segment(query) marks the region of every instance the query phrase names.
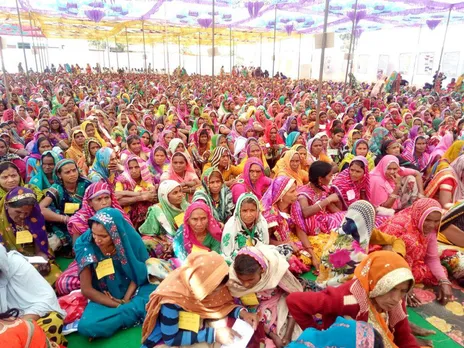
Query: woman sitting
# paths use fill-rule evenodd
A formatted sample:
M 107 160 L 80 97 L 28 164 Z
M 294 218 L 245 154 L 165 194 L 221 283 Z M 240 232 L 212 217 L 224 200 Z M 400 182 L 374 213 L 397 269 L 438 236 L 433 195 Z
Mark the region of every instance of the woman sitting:
M 116 152 L 113 149 L 106 147 L 100 149 L 96 152 L 95 159 L 92 166 L 89 169 L 88 179 L 92 182 L 105 181 L 109 182 L 110 184 L 114 184 L 114 181 L 117 176 L 119 168 L 118 164 L 118 160 Z
M 418 170 L 418 168 L 412 164 L 409 160 L 404 157 L 401 152 L 402 151 L 401 146 L 399 142 L 395 140 L 384 140 L 380 148 L 380 154 L 376 156 L 374 163 L 375 163 L 377 167 L 382 158 L 388 155 L 392 155 L 398 158 L 400 166 L 411 169 Z
M 79 161 L 84 155 L 83 149 L 86 138 L 83 131 L 79 129 L 77 129 L 72 132 L 71 139 L 71 146 L 66 151 L 66 158 L 67 158 L 74 160 L 77 164 Z
M 38 325 L 45 333 L 48 339 L 58 345 L 66 346 L 67 342 L 65 338 L 62 334 L 63 322 L 66 312 L 60 308 L 57 298 L 52 288 L 47 282 L 27 260 L 25 257 L 16 251 L 7 251 L 3 245 L 0 245 L 0 313 L 4 313 L 11 310 L 15 309 L 19 311 L 16 316 L 29 323 L 27 328 L 23 328 L 27 333 L 29 327 Z M 28 340 L 26 339 L 23 345 L 14 345 L 13 342 L 4 342 L 3 337 L 5 330 L 9 325 L 13 326 L 11 322 L 6 325 L 0 321 L 2 328 L 0 335 L 0 343 L 4 348 L 19 347 L 45 347 L 44 342 L 40 345 L 32 345 L 36 337 L 27 345 Z
M 86 138 L 83 148 L 83 156 L 77 163 L 82 175 L 87 176 L 89 172 L 89 168 L 91 168 L 95 160 L 96 153 L 101 147 L 99 141 L 95 138 Z
M 60 157 L 53 151 L 45 151 L 42 155 L 41 161 L 41 165 L 38 170 L 37 174 L 34 175 L 30 181 L 30 185 L 33 185 L 45 193 L 54 183 L 53 175 L 56 164 L 60 161 Z
M 201 128 L 196 131 L 192 133 L 190 138 L 191 140 L 188 150 L 190 155 L 193 159 L 195 167 L 199 169 L 200 173 L 202 172 L 204 164 L 206 163 L 211 153 L 210 151 L 211 143 L 211 130 L 205 128 Z
M 221 252 L 228 263 L 232 262 L 240 249 L 246 246 L 252 246 L 260 243 L 269 244 L 269 240 L 268 225 L 265 219 L 261 213 L 259 201 L 256 196 L 250 193 L 244 193 L 239 198 L 237 202 L 234 214 L 227 222 L 223 230 L 221 245 Z
M 0 137 L 0 163 L 3 162 L 7 162 L 7 161 L 12 163 L 19 169 L 21 178 L 24 180 L 26 177 L 26 165 L 23 159 L 17 154 L 17 150 L 11 149 L 11 151 L 10 152 L 9 142 L 6 140 Z
M 137 135 L 130 135 L 126 140 L 126 144 L 127 148 L 121 152 L 120 158 L 122 163 L 125 163 L 127 159 L 129 156 L 134 155 L 140 158 L 144 161 L 148 161 L 148 154 L 143 151 L 142 148 L 142 143 L 140 137 Z
M 414 139 L 410 148 L 403 151 L 403 157 L 409 161 L 421 171 L 424 171 L 429 163 L 430 155 L 426 152 L 427 148 L 427 137 L 420 135 Z
M 407 316 L 401 302 L 414 286 L 414 277 L 406 261 L 399 255 L 390 251 L 378 251 L 368 255 L 356 268 L 354 272 L 355 278 L 337 287 L 330 287 L 320 292 L 291 293 L 287 298 L 287 303 L 290 313 L 303 330 L 309 327 L 326 330 L 333 324 L 338 316 L 347 316 L 362 321 L 369 322 L 380 332 L 385 344 L 389 347 L 419 347 L 411 332 Z M 316 316 L 321 319 L 316 321 Z
M 79 268 L 79 275 L 82 294 L 90 300 L 79 322 L 78 331 L 82 335 L 90 337 L 112 337 L 119 329 L 133 326 L 145 318 L 145 308 L 151 293 L 157 287 L 148 283 L 148 275 L 146 263 L 149 257 L 141 238 L 131 225 L 125 220 L 123 215 L 119 210 L 112 208 L 105 208 L 98 211 L 89 221 L 90 228 L 83 235 L 78 238 L 74 247 Z
M 0 162 L 0 199 L 4 198 L 8 192 L 15 188 L 19 186 L 28 188 L 32 190 L 36 195 L 38 201 L 40 202 L 43 197 L 43 192 L 38 188 L 34 185 L 25 184 L 20 174 L 20 171 L 14 163 L 6 161 L 8 162 Z
M 168 170 L 170 161 L 168 157 L 167 150 L 163 147 L 158 145 L 153 147 L 153 149 L 150 153 L 149 159 L 147 163 L 149 170 L 153 177 L 153 184 L 159 185 L 161 176 L 164 172 Z
M 289 314 L 285 299 L 288 293 L 303 291 L 303 287 L 289 270 L 289 265 L 284 256 L 279 253 L 276 248 L 261 244 L 254 247 L 246 247 L 240 250 L 230 268 L 228 287 L 233 297 L 240 298 L 243 305 L 251 309 L 259 315 L 259 320 L 264 323 L 264 329 L 266 336 L 270 338 L 276 347 L 284 347 L 302 331 L 295 327 L 295 322 Z
M 272 180 L 265 175 L 265 170 L 263 165 L 260 159 L 253 157 L 247 158 L 244 168 L 243 173 L 239 175 L 235 184 L 231 187 L 232 195 L 234 203 L 235 203 L 240 195 L 246 192 L 251 192 L 260 200 L 272 181 Z
M 438 235 L 438 241 L 448 245 L 454 245 L 463 248 L 464 246 L 464 201 L 461 201 L 452 206 L 447 213 L 443 216 L 440 227 L 440 231 Z
M 60 273 L 59 268 L 53 263 L 54 255 L 50 252 L 44 218 L 41 212 L 36 196 L 32 190 L 24 187 L 16 187 L 10 191 L 0 202 L 1 225 L 0 232 L 0 243 L 6 247 L 8 251 L 15 250 L 26 256 L 41 256 L 46 262 L 33 264 L 51 285 L 53 284 Z
M 267 162 L 266 157 L 257 139 L 255 138 L 252 138 L 248 139 L 248 144 L 246 147 L 246 152 L 245 156 L 239 166 L 241 169 L 243 171 L 248 159 L 253 158 L 260 160 L 264 169 L 264 175 L 266 176 L 270 176 L 271 172 L 271 170 Z
M 152 348 L 163 342 L 167 346 L 187 346 L 199 343 L 213 344 L 214 343 L 232 345 L 235 337 L 240 337 L 238 333 L 227 327 L 225 323 L 216 322 L 226 317 L 235 318 L 240 318 L 248 322 L 255 329 L 258 323 L 256 315 L 248 313 L 244 308 L 235 304 L 226 285 L 228 279 L 229 267 L 222 257 L 215 252 L 208 253 L 194 253 L 189 255 L 184 265 L 170 273 L 151 296 L 147 308 L 147 315 L 144 322 L 142 332 L 143 348 Z M 182 318 L 188 315 L 198 322 L 193 325 L 184 325 Z M 207 326 L 204 321 L 208 319 L 215 320 L 215 328 Z
M 308 183 L 308 173 L 301 169 L 301 161 L 300 156 L 298 152 L 294 150 L 288 150 L 284 155 L 277 163 L 275 168 L 273 169 L 275 173 L 275 177 L 286 176 L 292 178 L 296 181 L 297 187 Z
M 367 159 L 362 156 L 356 156 L 351 161 L 348 168 L 339 173 L 332 182 L 331 186 L 338 194 L 339 192 L 341 197 L 343 206 L 348 208 L 353 203 L 361 199 L 370 201 L 370 179 Z
M 329 163 L 333 162 L 330 157 L 327 156 L 325 152 L 323 144 L 323 140 L 320 138 L 323 136 L 327 136 L 326 134 L 322 135 L 317 134 L 316 136 L 309 141 L 307 145 L 308 153 L 308 159 L 309 165 L 316 161 L 321 161 Z
M 344 158 L 340 164 L 339 168 L 340 172 L 347 168 L 353 159 L 353 158 L 357 156 L 361 156 L 365 157 L 368 163 L 368 170 L 370 171 L 375 168 L 374 158 L 375 158 L 373 154 L 369 151 L 369 146 L 367 141 L 363 139 L 360 139 L 355 142 L 351 151 L 344 156 Z
M 235 177 L 241 174 L 241 170 L 239 166 L 235 166 L 231 164 L 231 157 L 229 149 L 221 146 L 214 149 L 212 153 L 210 162 L 205 164 L 203 168 L 204 173 L 208 168 L 215 167 L 220 171 L 226 184 L 229 188 L 235 181 Z
M 220 225 L 222 229 L 227 221 L 233 214 L 235 206 L 233 202 L 232 194 L 229 188 L 224 183 L 221 172 L 215 167 L 206 170 L 203 174 L 201 179 L 202 185 L 195 193 L 191 202 L 201 201 L 208 205 L 212 213 L 214 218 Z
M 415 170 L 404 168 L 400 166 L 398 158 L 392 155 L 385 155 L 374 170 L 370 172 L 370 191 L 371 203 L 376 207 L 380 207 L 397 210 L 403 209 L 411 205 L 416 199 L 424 194 L 421 173 Z
M 52 150 L 52 146 L 48 138 L 40 137 L 35 144 L 33 148 L 31 153 L 26 162 L 26 182 L 29 182 L 31 180 L 32 176 L 36 175 L 40 166 L 40 162 L 42 154 L 46 151 Z
M 178 229 L 183 223 L 184 213 L 187 208 L 188 204 L 182 191 L 182 187 L 178 182 L 171 180 L 165 180 L 159 185 L 158 194 L 159 203 L 150 207 L 147 214 L 145 222 L 140 226 L 139 230 L 150 254 L 154 257 L 159 258 L 168 259 L 172 257 L 172 241 Z
M 190 204 L 185 213 L 184 222 L 177 232 L 173 242 L 174 255 L 182 262 L 186 260 L 188 255 L 193 252 L 202 251 L 214 251 L 220 254 L 221 246 L 221 240 L 222 232 L 218 223 L 214 220 L 210 208 L 204 203 L 200 201 Z
M 116 196 L 120 204 L 124 207 L 126 212 L 130 216 L 133 226 L 137 229 L 145 220 L 148 209 L 151 205 L 157 201 L 156 188 L 152 185 L 153 180 L 145 162 L 139 157 L 131 154 L 127 159 L 124 166 L 124 172 L 117 177 L 115 189 Z
M 193 195 L 195 191 L 196 187 L 200 185 L 200 181 L 193 168 L 188 158 L 184 153 L 180 152 L 176 152 L 171 158 L 171 162 L 168 167 L 168 170 L 161 175 L 160 181 L 171 180 L 175 181 L 179 183 L 185 196 L 187 201 L 191 202 Z
M 86 189 L 91 183 L 79 174 L 78 168 L 75 162 L 69 159 L 65 159 L 58 162 L 55 167 L 54 174 L 54 183 L 47 192 L 45 197 L 40 203 L 41 210 L 49 226 L 48 228 L 61 242 L 61 246 L 70 248 L 72 245 L 72 241 L 66 225 L 69 222 L 70 216 L 80 209 L 83 197 Z
M 438 252 L 437 235 L 438 230 L 442 216 L 440 204 L 432 199 L 425 198 L 417 200 L 412 206 L 396 214 L 379 227 L 383 232 L 397 237 L 402 239 L 406 246 L 406 253 L 405 258 L 411 269 L 415 279 L 416 283 L 423 283 L 426 285 L 439 285 L 439 293 L 438 300 L 445 306 L 452 298 L 452 291 L 451 284 L 441 264 Z M 408 303 L 413 306 L 417 306 L 421 304 L 412 292 L 408 299 Z

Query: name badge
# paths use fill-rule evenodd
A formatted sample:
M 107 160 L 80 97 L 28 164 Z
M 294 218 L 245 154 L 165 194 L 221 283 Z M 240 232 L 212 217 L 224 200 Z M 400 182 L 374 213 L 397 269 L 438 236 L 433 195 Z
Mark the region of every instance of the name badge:
M 174 218 L 175 225 L 176 223 L 177 227 L 179 227 L 184 223 L 184 219 L 185 213 L 182 213 L 178 215 Z
M 179 311 L 179 320 L 178 325 L 179 329 L 181 329 L 191 331 L 198 333 L 198 332 L 200 328 L 200 317 L 198 314 L 190 312 L 183 311 Z
M 113 262 L 114 261 L 110 258 L 102 261 L 97 264 L 96 271 L 97 277 L 99 280 L 104 277 L 115 273 Z
M 33 237 L 31 233 L 27 230 L 23 230 L 25 231 L 17 231 L 16 234 L 16 244 L 25 244 L 32 243 L 33 241 Z
M 66 214 L 74 214 L 80 208 L 80 204 L 76 203 L 65 203 L 64 212 Z
M 196 245 L 192 245 L 191 253 L 205 253 L 209 252 L 207 250 L 197 246 Z
M 241 297 L 240 299 L 243 305 L 248 306 L 254 306 L 259 305 L 259 302 L 256 294 L 254 293 L 252 293 Z
M 347 192 L 347 196 L 348 200 L 353 200 L 355 198 L 355 194 L 354 190 L 348 190 Z

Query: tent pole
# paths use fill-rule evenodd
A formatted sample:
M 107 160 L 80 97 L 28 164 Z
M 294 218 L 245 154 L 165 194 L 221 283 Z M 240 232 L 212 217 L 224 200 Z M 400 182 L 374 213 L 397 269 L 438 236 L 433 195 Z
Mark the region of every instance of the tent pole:
M 440 57 L 438 67 L 438 72 L 440 72 L 441 68 L 442 59 L 444 54 L 444 49 L 446 41 L 447 35 L 450 19 L 451 13 L 453 6 L 452 4 L 449 9 L 449 12 L 446 27 L 442 45 Z
M 215 0 L 212 0 L 212 75 L 211 94 L 211 98 L 214 98 L 214 86 L 215 70 L 214 72 L 215 66 L 215 17 Z
M 118 55 L 119 49 L 118 49 L 116 40 L 116 36 L 115 35 L 114 40 L 116 51 L 116 56 L 117 70 L 119 70 L 119 60 Z
M 31 52 L 33 52 L 35 62 L 36 72 L 39 72 L 37 60 L 37 50 L 34 51 L 34 47 L 35 47 L 34 41 L 35 31 L 32 30 L 33 27 L 32 24 L 30 10 L 29 12 L 29 23 L 31 30 L 32 49 Z
M 146 52 L 145 35 L 144 24 L 144 20 L 142 20 L 142 32 L 143 44 L 144 58 L 143 56 L 144 62 L 144 71 L 146 74 L 147 70 L 147 59 Z
M 46 47 L 47 63 L 48 63 L 47 66 L 49 65 L 49 58 L 50 60 L 49 55 L 49 49 L 48 38 L 46 38 Z
M 11 97 L 9 83 L 7 73 L 4 64 L 3 52 L 2 43 L 2 39 L 0 36 L 0 53 L 1 67 L 3 74 L 3 80 L 6 91 L 7 103 L 7 108 L 11 108 Z
M 151 47 L 152 45 L 152 72 L 156 71 L 155 70 L 154 65 L 154 44 L 153 41 Z
M 325 51 L 327 40 L 327 32 L 328 18 L 329 4 L 330 0 L 326 0 L 325 2 L 324 25 L 322 41 L 321 58 L 320 64 L 319 79 L 317 99 L 316 120 L 315 128 L 315 132 L 318 133 L 319 129 L 319 116 L 321 103 L 322 93 L 322 85 L 324 65 L 325 55 Z
M 411 85 L 413 85 L 413 81 L 414 81 L 416 67 L 418 59 L 418 53 L 420 42 L 422 27 L 422 25 L 420 25 L 418 39 L 416 50 L 415 57 L 412 74 L 411 81 Z
M 232 77 L 232 42 L 231 27 L 229 27 L 229 50 L 230 52 L 229 57 L 230 63 L 229 61 L 230 69 L 230 73 Z
M 272 73 L 271 77 L 273 78 L 274 77 L 275 59 L 275 55 L 276 37 L 276 31 L 277 13 L 277 5 L 275 5 L 275 14 L 274 29 L 273 46 L 272 66 Z
M 127 25 L 125 28 L 126 44 L 127 55 L 128 63 L 128 69 L 130 73 L 130 65 L 129 48 L 128 40 L 127 29 Z
M 178 36 L 178 53 L 179 65 L 179 69 L 181 66 L 181 51 L 180 36 Z
M 111 70 L 110 52 L 109 40 L 107 36 L 106 40 L 108 52 L 108 59 L 109 69 Z
M 28 70 L 28 66 L 25 48 L 24 45 L 23 31 L 20 13 L 19 8 L 18 0 L 16 0 L 16 6 L 18 18 L 20 29 L 21 38 L 22 46 L 24 47 L 22 47 L 25 63 L 26 77 L 27 81 L 27 85 L 30 89 L 29 73 Z
M 199 74 L 201 77 L 201 37 L 200 32 L 198 37 L 199 39 L 198 44 L 198 48 L 199 64 Z
M 39 60 L 40 69 L 43 73 L 44 69 L 42 62 L 42 58 L 40 46 L 40 41 L 38 36 L 37 36 L 35 41 L 36 43 L 36 47 Z M 34 25 L 36 28 L 35 20 L 34 18 Z
M 299 51 L 298 58 L 298 76 L 297 78 L 299 81 L 300 77 L 300 69 L 301 53 L 301 48 L 302 34 L 300 34 L 299 43 L 299 49 L 298 53 Z
M 356 26 L 356 20 L 358 5 L 358 0 L 356 0 L 355 3 L 354 15 L 351 33 L 350 40 L 349 51 L 348 53 L 345 77 L 343 92 L 343 97 L 345 97 L 347 81 L 349 68 L 351 57 L 352 46 L 353 46 L 354 33 Z
M 262 32 L 260 35 L 260 67 L 262 70 Z
M 166 50 L 165 37 L 163 37 L 163 48 L 164 64 L 164 70 L 166 74 L 167 72 L 166 57 Z

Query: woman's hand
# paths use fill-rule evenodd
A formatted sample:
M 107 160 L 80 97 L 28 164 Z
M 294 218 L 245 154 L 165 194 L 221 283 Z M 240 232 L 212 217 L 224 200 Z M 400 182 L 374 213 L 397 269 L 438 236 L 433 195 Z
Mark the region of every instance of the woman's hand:
M 410 307 L 414 307 L 412 308 L 418 307 L 422 305 L 422 303 L 416 296 L 412 291 L 407 297 L 407 305 Z
M 255 313 L 250 313 L 245 310 L 242 310 L 240 313 L 240 318 L 244 320 L 246 322 L 251 326 L 253 327 L 253 330 L 256 330 L 259 322 L 258 315 Z
M 454 298 L 453 297 L 453 296 L 451 284 L 447 283 L 442 283 L 439 288 L 438 293 L 437 301 L 441 303 L 439 304 L 445 305 Z
M 330 195 L 326 198 L 329 203 L 329 204 L 334 203 L 336 203 L 340 201 L 339 196 L 335 193 L 334 193 Z
M 395 184 L 397 188 L 401 188 L 401 182 L 402 178 L 399 174 L 395 174 L 392 178 L 395 182 Z
M 235 331 L 230 328 L 226 327 L 221 328 L 215 329 L 215 342 L 216 342 L 223 345 L 229 345 L 233 344 L 235 337 L 241 338 L 241 336 Z
M 103 293 L 109 298 L 114 301 L 118 303 L 118 304 L 122 304 L 122 300 L 115 298 L 108 292 L 110 291 L 104 291 Z

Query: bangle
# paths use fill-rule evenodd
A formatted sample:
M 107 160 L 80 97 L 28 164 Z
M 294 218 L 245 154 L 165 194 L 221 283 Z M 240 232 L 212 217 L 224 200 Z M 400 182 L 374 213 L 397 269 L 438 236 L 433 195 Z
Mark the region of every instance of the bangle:
M 438 281 L 439 285 L 446 284 L 451 285 L 451 283 L 448 279 L 444 278 L 445 279 L 441 279 Z
M 398 199 L 399 197 L 399 195 L 391 193 L 389 196 L 391 198 Z
M 321 202 L 317 201 L 316 204 L 322 212 L 323 208 L 320 203 Z

